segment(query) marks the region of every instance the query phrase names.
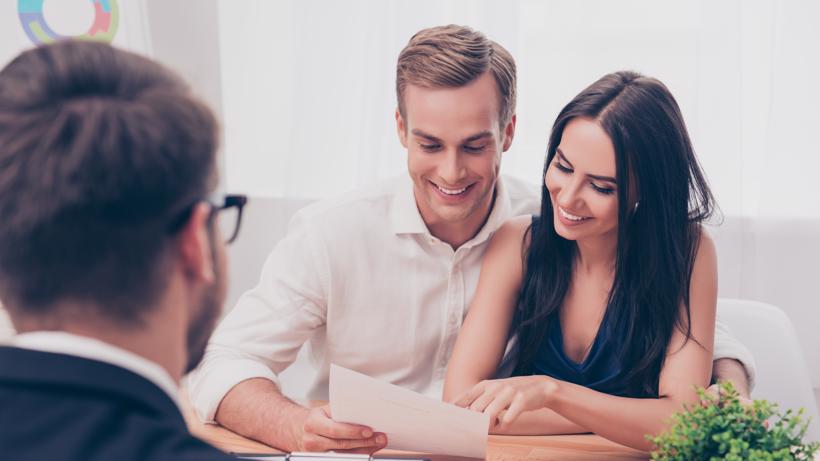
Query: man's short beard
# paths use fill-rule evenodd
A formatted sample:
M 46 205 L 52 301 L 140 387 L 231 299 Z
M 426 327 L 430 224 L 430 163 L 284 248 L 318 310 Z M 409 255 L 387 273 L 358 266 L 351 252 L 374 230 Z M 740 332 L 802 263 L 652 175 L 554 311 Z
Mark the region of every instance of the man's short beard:
M 188 359 L 185 370 L 186 374 L 194 370 L 199 364 L 203 357 L 210 337 L 218 319 L 221 309 L 221 305 L 218 294 L 218 282 L 215 281 L 212 285 L 208 286 L 202 296 L 199 308 L 195 312 L 195 316 L 189 324 L 187 339 L 187 347 Z
M 187 336 L 187 354 L 188 358 L 185 370 L 185 374 L 189 373 L 197 367 L 204 356 L 207 345 L 221 312 L 221 306 L 224 301 L 224 292 L 225 276 L 222 272 L 222 267 L 218 264 L 217 247 L 213 225 L 213 220 L 209 225 L 211 259 L 214 276 L 214 280 L 209 286 L 205 287 L 199 302 L 199 308 L 193 311 L 192 318 L 189 322 Z

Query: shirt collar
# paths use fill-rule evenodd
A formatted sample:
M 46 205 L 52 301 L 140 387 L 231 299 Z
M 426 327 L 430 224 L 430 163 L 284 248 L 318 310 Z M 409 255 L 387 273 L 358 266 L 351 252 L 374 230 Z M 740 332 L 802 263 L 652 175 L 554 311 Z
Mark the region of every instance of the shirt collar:
M 401 180 L 397 182 L 390 209 L 390 220 L 393 231 L 397 234 L 422 234 L 431 235 L 421 216 L 415 199 L 412 180 L 407 176 L 403 176 Z M 488 239 L 510 216 L 512 207 L 509 195 L 502 176 L 499 175 L 496 182 L 496 194 L 494 203 L 489 216 L 487 220 L 475 237 L 464 244 L 468 246 L 478 244 Z
M 403 175 L 396 183 L 392 201 L 390 208 L 390 220 L 391 226 L 395 234 L 429 234 L 429 231 L 421 216 L 417 206 L 414 194 L 414 186 L 412 181 L 407 175 Z
M 10 345 L 20 348 L 45 352 L 65 354 L 103 362 L 126 369 L 148 380 L 164 391 L 181 411 L 178 393 L 178 387 L 171 377 L 161 366 L 138 355 L 126 350 L 96 339 L 59 331 L 37 331 L 15 335 Z

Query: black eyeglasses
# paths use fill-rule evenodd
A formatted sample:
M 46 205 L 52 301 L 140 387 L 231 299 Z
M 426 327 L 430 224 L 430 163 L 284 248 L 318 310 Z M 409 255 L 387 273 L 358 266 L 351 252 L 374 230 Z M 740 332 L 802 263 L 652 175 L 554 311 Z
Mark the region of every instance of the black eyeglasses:
M 212 207 L 212 217 L 215 217 L 222 237 L 227 245 L 235 241 L 239 232 L 244 207 L 248 202 L 247 196 L 235 194 L 231 195 L 219 194 L 212 194 L 206 200 Z
M 239 232 L 244 207 L 247 203 L 248 199 L 246 195 L 233 194 L 228 195 L 224 194 L 212 194 L 205 198 L 199 199 L 187 206 L 182 212 L 175 216 L 169 229 L 170 232 L 176 232 L 187 222 L 195 205 L 203 201 L 209 204 L 212 208 L 211 215 L 211 219 L 215 219 L 221 235 L 227 245 L 236 240 Z

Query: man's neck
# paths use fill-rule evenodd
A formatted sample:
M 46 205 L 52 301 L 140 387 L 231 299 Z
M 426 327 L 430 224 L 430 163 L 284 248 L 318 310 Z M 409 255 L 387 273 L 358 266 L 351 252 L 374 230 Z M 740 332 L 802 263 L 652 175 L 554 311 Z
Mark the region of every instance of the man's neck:
M 25 318 L 16 318 L 15 323 L 18 333 L 26 333 L 40 331 L 60 331 L 101 341 L 140 356 L 162 367 L 177 385 L 180 382 L 187 357 L 182 356 L 185 350 L 185 335 L 174 331 L 174 322 L 161 321 L 149 315 L 142 324 L 124 326 L 114 321 L 101 319 L 97 308 L 73 304 L 60 306 L 45 317 L 26 316 Z

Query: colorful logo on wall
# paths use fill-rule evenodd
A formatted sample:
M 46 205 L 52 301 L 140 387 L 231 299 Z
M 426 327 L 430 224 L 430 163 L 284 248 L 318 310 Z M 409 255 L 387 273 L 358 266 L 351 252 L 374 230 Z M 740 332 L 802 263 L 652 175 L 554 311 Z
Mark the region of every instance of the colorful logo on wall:
M 43 13 L 43 7 L 46 0 L 18 0 L 18 14 L 24 30 L 34 44 L 44 44 L 67 38 L 71 38 L 111 42 L 117 32 L 119 19 L 119 11 L 117 0 L 88 0 L 94 5 L 95 13 L 94 21 L 90 29 L 84 34 L 72 37 L 64 36 L 57 33 L 49 26 Z

